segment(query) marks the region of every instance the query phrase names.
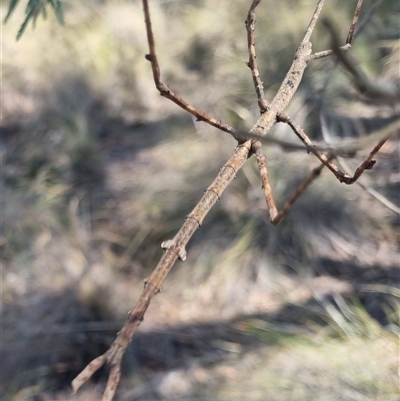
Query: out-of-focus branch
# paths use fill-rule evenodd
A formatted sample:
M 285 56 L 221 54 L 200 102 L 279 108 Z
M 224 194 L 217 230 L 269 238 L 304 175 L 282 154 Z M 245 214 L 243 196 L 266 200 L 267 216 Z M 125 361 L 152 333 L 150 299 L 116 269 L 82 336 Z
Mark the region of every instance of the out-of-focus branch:
M 363 0 L 358 0 L 351 25 L 350 26 L 345 45 L 339 47 L 342 51 L 346 51 L 350 49 L 351 48 L 351 44 L 354 36 L 355 28 L 356 28 L 360 13 Z M 324 50 L 326 51 L 321 51 L 309 56 L 309 60 L 313 60 L 326 57 L 331 55 L 335 52 L 332 50 Z
M 353 57 L 347 53 L 343 52 L 339 45 L 338 33 L 330 20 L 325 19 L 323 22 L 331 37 L 331 42 L 332 50 L 343 68 L 352 76 L 354 85 L 362 95 L 371 99 L 389 104 L 393 104 L 400 101 L 400 88 L 395 82 L 385 84 L 374 81 L 371 80 L 357 63 Z
M 367 25 L 383 0 L 377 0 L 370 8 L 367 13 L 359 23 L 358 22 L 357 28 L 354 33 L 353 38 L 359 35 Z M 335 61 L 334 65 L 329 68 L 326 77 L 322 86 L 322 90 L 320 93 L 321 100 L 329 83 L 332 79 L 333 73 L 336 68 L 338 64 L 338 61 Z M 327 50 L 327 51 L 314 54 L 313 57 L 318 58 L 325 57 L 324 53 L 334 54 L 332 50 Z M 346 50 L 346 45 L 339 48 L 342 50 Z M 347 50 L 349 49 L 347 46 Z
M 322 152 L 326 152 L 333 155 L 335 157 L 339 156 L 346 157 L 353 157 L 359 151 L 364 149 L 369 146 L 373 145 L 382 140 L 387 140 L 396 134 L 400 129 L 400 118 L 398 118 L 386 126 L 367 136 L 362 138 L 352 139 L 341 139 L 338 143 L 322 141 L 316 141 L 309 144 L 305 141 L 305 146 L 273 137 L 265 137 L 249 132 L 241 131 L 237 131 L 236 136 L 245 139 L 256 139 L 265 144 L 274 144 L 279 146 L 286 151 L 304 151 L 305 148 L 309 153 Z M 305 132 L 295 122 L 291 120 L 291 122 L 295 129 L 299 128 L 300 134 Z
M 355 29 L 354 37 L 358 36 L 363 30 L 367 25 L 376 11 L 384 0 L 376 0 L 374 4 L 369 8 L 367 13 L 358 25 L 356 31 Z

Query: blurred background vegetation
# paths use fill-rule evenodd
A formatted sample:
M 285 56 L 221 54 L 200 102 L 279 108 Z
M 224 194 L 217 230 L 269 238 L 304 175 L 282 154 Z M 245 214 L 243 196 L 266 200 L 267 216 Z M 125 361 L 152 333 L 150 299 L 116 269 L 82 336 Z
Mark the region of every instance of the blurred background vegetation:
M 85 2 L 64 2 L 65 26 L 61 27 L 50 9 L 46 22 L 39 18 L 33 31 L 29 26 L 18 43 L 15 38 L 24 18 L 23 1 L 2 28 L 1 203 L 1 237 L 2 289 L 1 396 L 5 400 L 98 400 L 107 374 L 103 371 L 75 397 L 70 395 L 69 382 L 89 361 L 107 349 L 141 291 L 143 279 L 151 273 L 162 253 L 159 243 L 172 237 L 235 148 L 235 140 L 192 119 L 155 90 L 149 63 L 144 59 L 147 49 L 141 1 L 93 0 Z M 342 400 L 399 400 L 399 217 L 357 186 L 346 187 L 325 171 L 278 227 L 270 226 L 255 160 L 250 159 L 189 244 L 187 262 L 177 264 L 165 284 L 162 294 L 155 298 L 125 358 L 124 375 L 116 400 L 266 400 L 275 401 Z M 150 1 L 157 49 L 164 82 L 195 106 L 237 127 L 250 128 L 258 116 L 256 97 L 248 67 L 244 22 L 250 2 L 178 1 Z M 397 111 L 391 106 L 363 100 L 351 86 L 351 80 L 331 58 L 312 62 L 289 111 L 314 139 L 322 139 L 319 116 L 323 112 L 332 136 L 364 136 L 389 122 Z M 268 99 L 272 98 L 286 72 L 317 1 L 263 1 L 257 10 L 256 41 L 258 60 Z M 395 0 L 365 1 L 361 19 L 368 18 L 350 51 L 370 77 L 383 82 L 399 82 L 400 35 L 399 29 L 400 5 Z M 286 153 L 276 146 L 265 146 L 273 189 L 280 205 L 298 183 L 318 162 L 305 152 Z M 399 141 L 393 138 L 379 153 L 377 166 L 361 179 L 399 207 L 400 201 Z M 328 0 L 322 14 L 332 18 L 345 39 L 356 1 Z M 315 52 L 329 47 L 329 37 L 319 23 L 312 39 Z M 284 125 L 277 125 L 273 134 L 285 139 L 294 137 Z M 348 162 L 354 168 L 368 150 Z M 9 2 L 1 1 L 3 19 Z

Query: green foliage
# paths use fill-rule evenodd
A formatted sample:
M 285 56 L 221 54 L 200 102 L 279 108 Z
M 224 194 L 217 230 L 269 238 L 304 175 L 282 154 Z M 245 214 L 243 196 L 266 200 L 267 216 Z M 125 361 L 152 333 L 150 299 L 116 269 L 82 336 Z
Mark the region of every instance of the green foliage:
M 47 14 L 46 7 L 50 5 L 53 9 L 60 24 L 64 25 L 64 18 L 62 5 L 60 0 L 29 0 L 25 11 L 26 17 L 19 30 L 16 39 L 19 40 L 26 29 L 30 21 L 32 21 L 34 27 L 39 14 L 40 15 L 41 13 L 46 20 Z M 11 15 L 14 11 L 20 0 L 10 0 L 8 12 L 6 16 L 4 21 L 7 22 Z

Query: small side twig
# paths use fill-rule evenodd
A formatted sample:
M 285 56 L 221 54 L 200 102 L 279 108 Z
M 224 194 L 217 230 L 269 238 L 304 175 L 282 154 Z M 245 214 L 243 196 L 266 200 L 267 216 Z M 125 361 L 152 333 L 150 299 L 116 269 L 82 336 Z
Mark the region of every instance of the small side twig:
M 263 85 L 258 68 L 257 62 L 257 58 L 255 48 L 255 39 L 254 32 L 256 19 L 255 18 L 255 8 L 257 7 L 261 0 L 253 0 L 252 4 L 251 4 L 245 24 L 247 33 L 248 46 L 249 60 L 246 65 L 251 69 L 254 86 L 256 91 L 258 101 L 258 105 L 261 113 L 265 112 L 267 110 L 268 104 L 264 97 L 264 90 Z
M 362 6 L 363 0 L 358 0 L 353 18 L 346 40 L 346 44 L 347 44 L 351 45 L 355 31 L 356 26 L 358 21 Z
M 338 35 L 332 23 L 328 20 L 324 20 L 323 23 L 330 33 L 333 53 L 335 54 L 339 62 L 348 73 L 352 76 L 354 85 L 361 94 L 373 100 L 383 102 L 388 104 L 392 104 L 400 101 L 400 88 L 394 82 L 390 85 L 383 85 L 378 82 L 375 82 L 368 78 L 364 71 L 360 68 L 351 56 L 343 52 L 338 43 Z
M 155 44 L 150 15 L 148 0 L 142 0 L 144 13 L 146 29 L 149 47 L 149 53 L 145 57 L 151 64 L 154 82 L 157 89 L 163 97 L 166 97 L 175 103 L 180 107 L 195 117 L 198 121 L 202 121 L 223 131 L 235 136 L 235 129 L 229 125 L 218 120 L 199 110 L 174 93 L 166 84 L 161 81 L 160 67 L 159 66 L 155 48 Z
M 273 222 L 278 214 L 278 211 L 274 199 L 269 179 L 267 168 L 267 163 L 265 155 L 263 151 L 262 146 L 260 141 L 253 141 L 252 146 L 252 150 L 256 157 L 257 161 L 262 182 L 262 187 L 264 190 L 265 197 L 269 213 L 270 222 Z
M 304 192 L 320 174 L 325 165 L 323 164 L 313 169 L 306 179 L 300 184 L 279 212 L 278 212 L 271 188 L 268 175 L 266 158 L 259 141 L 254 141 L 252 145 L 252 149 L 256 156 L 262 181 L 262 185 L 267 205 L 269 212 L 270 222 L 275 225 L 279 224 L 294 204 Z M 331 159 L 331 157 L 327 157 L 328 163 Z
M 292 120 L 289 116 L 282 112 L 278 117 L 280 121 L 285 122 L 291 127 L 293 131 L 306 146 L 308 151 L 314 154 L 336 177 L 341 182 L 350 185 L 357 181 L 364 171 L 372 168 L 375 164 L 374 157 L 391 135 L 395 132 L 386 128 L 385 126 L 385 135 L 381 135 L 381 137 L 368 156 L 360 165 L 356 170 L 353 176 L 350 175 L 342 171 L 333 163 L 329 159 L 329 158 L 319 151 L 311 141 L 302 128 Z M 388 127 L 399 125 L 400 121 L 397 120 Z
M 358 0 L 351 25 L 350 26 L 345 45 L 339 47 L 341 51 L 346 51 L 350 49 L 354 34 L 357 24 L 361 10 L 363 0 Z M 318 52 L 310 56 L 309 59 L 312 60 L 318 59 L 330 56 L 330 55 L 334 54 L 335 51 L 331 49 L 332 50 L 327 50 Z
M 400 208 L 387 199 L 387 198 L 377 191 L 371 187 L 363 184 L 359 179 L 356 183 L 359 186 L 365 191 L 391 211 L 399 215 L 400 215 Z M 326 120 L 323 114 L 321 112 L 320 118 L 322 133 L 324 139 L 328 144 L 331 143 L 331 139 L 327 125 Z M 336 157 L 336 160 L 339 166 L 344 170 L 350 171 L 350 169 L 346 162 L 340 157 Z
M 287 123 L 293 131 L 307 148 L 307 151 L 313 153 L 327 168 L 333 172 L 340 182 L 346 182 L 352 179 L 348 174 L 344 173 L 323 154 L 323 153 L 316 149 L 316 147 L 309 138 L 301 127 L 295 122 L 285 113 L 281 113 L 278 117 L 278 121 Z

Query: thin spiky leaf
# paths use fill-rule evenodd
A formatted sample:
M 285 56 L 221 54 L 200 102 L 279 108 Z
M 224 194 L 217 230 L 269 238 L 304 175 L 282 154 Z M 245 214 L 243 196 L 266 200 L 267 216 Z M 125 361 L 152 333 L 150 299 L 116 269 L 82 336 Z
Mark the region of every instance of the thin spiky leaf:
M 42 11 L 42 15 L 44 20 L 45 19 L 46 21 L 47 17 L 47 12 L 45 7 L 43 5 Z
M 19 0 L 10 0 L 8 11 L 6 16 L 4 20 L 4 22 L 7 22 L 9 18 L 15 9 L 17 5 L 19 2 Z
M 62 4 L 60 0 L 29 0 L 26 6 L 25 13 L 25 19 L 20 28 L 17 35 L 17 40 L 19 40 L 25 31 L 31 19 L 34 27 L 37 19 L 41 13 L 46 20 L 47 14 L 46 6 L 49 5 L 53 8 L 58 22 L 62 25 L 64 24 L 64 17 Z M 20 0 L 10 0 L 8 12 L 6 16 L 4 21 L 6 22 L 14 11 Z
M 31 19 L 31 15 L 29 14 L 24 21 L 19 30 L 17 34 L 16 39 L 19 40 L 23 34 L 27 27 L 30 19 Z
M 36 12 L 41 8 L 43 0 L 29 0 L 29 1 L 26 7 L 26 14 L 29 15 Z
M 33 22 L 32 22 L 34 30 L 36 27 L 36 22 L 40 14 L 44 15 L 42 14 L 44 13 L 45 15 L 44 9 L 45 11 L 45 7 L 42 3 L 40 7 L 34 14 L 33 17 Z
M 57 19 L 62 26 L 64 23 L 64 17 L 63 8 L 60 0 L 48 0 L 49 2 L 52 6 L 55 12 Z

